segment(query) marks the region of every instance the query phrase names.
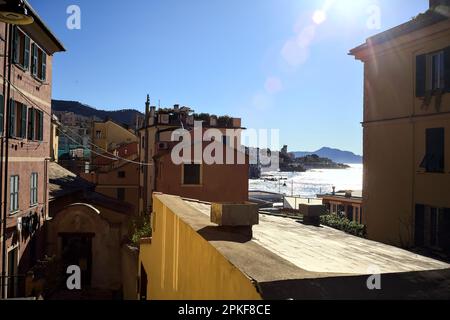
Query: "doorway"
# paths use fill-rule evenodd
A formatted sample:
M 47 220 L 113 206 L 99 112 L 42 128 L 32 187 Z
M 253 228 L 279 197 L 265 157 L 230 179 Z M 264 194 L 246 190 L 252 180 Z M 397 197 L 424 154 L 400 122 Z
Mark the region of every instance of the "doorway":
M 7 265 L 7 297 L 10 298 L 16 298 L 18 285 L 18 248 L 15 248 L 8 252 L 7 259 L 8 264 Z
M 83 288 L 90 287 L 92 280 L 92 241 L 94 234 L 81 234 L 60 234 L 62 241 L 62 252 L 61 256 L 64 269 L 64 273 L 67 269 L 67 267 L 74 265 L 80 267 L 81 273 L 81 283 Z

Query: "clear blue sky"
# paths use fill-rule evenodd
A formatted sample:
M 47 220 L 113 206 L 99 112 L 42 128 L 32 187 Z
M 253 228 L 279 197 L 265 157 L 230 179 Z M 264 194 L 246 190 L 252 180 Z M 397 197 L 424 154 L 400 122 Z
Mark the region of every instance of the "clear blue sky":
M 362 152 L 363 65 L 346 54 L 350 49 L 364 42 L 367 37 L 404 22 L 427 9 L 428 0 L 171 0 L 131 0 L 125 1 L 93 0 L 30 0 L 33 6 L 69 51 L 55 56 L 53 72 L 53 98 L 79 101 L 101 109 L 135 108 L 143 111 L 146 94 L 150 93 L 153 104 L 167 106 L 177 103 L 190 106 L 198 112 L 207 112 L 222 115 L 226 114 L 243 118 L 243 124 L 249 128 L 280 129 L 281 143 L 289 145 L 290 150 L 315 150 L 323 146 L 337 147 L 358 153 Z M 74 4 L 81 8 L 81 30 L 70 30 L 66 27 L 67 7 Z M 368 28 L 369 19 L 376 16 L 373 4 L 380 9 L 380 30 Z

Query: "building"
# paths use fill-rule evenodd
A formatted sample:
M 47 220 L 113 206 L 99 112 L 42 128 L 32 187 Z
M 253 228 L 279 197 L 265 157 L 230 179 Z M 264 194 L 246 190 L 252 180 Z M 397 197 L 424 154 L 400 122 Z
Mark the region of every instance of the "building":
M 54 257 L 60 266 L 58 277 L 65 279 L 65 271 L 67 266 L 74 265 L 80 266 L 81 270 L 82 291 L 74 293 L 67 292 L 64 279 L 62 286 L 55 286 L 52 274 L 43 280 L 54 287 L 47 299 L 81 299 L 86 296 L 93 299 L 101 297 L 105 299 L 134 298 L 136 292 L 137 254 L 128 245 L 130 237 L 130 225 L 134 209 L 132 205 L 95 192 L 95 185 L 77 176 L 54 162 L 49 162 L 49 220 L 46 224 L 45 233 L 45 254 L 50 257 Z M 41 280 L 36 276 L 34 282 Z
M 34 19 L 34 23 L 28 25 L 6 27 L 4 22 L 0 22 L 0 59 L 0 80 L 2 87 L 0 94 L 0 131 L 4 139 L 8 134 L 9 140 L 7 146 L 2 142 L 1 155 L 7 159 L 2 162 L 2 202 L 2 232 L 1 239 L 2 249 L 0 270 L 3 282 L 1 287 L 6 291 L 3 297 L 11 298 L 23 294 L 23 276 L 39 257 L 41 246 L 39 239 L 40 229 L 48 216 L 48 161 L 50 156 L 51 116 L 52 62 L 54 54 L 65 50 L 62 44 L 45 24 L 29 4 L 25 3 L 29 13 Z M 9 48 L 12 52 L 11 74 L 8 73 L 9 65 L 7 59 Z
M 92 132 L 92 122 L 98 119 L 94 118 L 86 117 L 71 112 L 53 111 L 54 115 L 57 116 L 59 121 L 62 126 L 60 126 L 60 130 L 62 130 L 59 141 L 58 157 L 69 159 L 72 158 L 72 151 L 82 148 L 83 150 L 82 159 L 89 160 L 91 156 L 90 151 L 90 147 Z M 60 164 L 69 169 L 66 165 L 65 161 Z
M 139 143 L 138 138 L 134 132 L 134 131 L 113 121 L 108 119 L 104 121 L 94 121 L 92 124 L 92 135 L 91 140 L 94 145 L 100 147 L 95 151 L 103 153 L 106 150 L 112 150 L 123 144 L 129 144 L 134 142 Z
M 152 227 L 152 237 L 141 240 L 139 259 L 139 298 L 151 300 L 232 300 L 347 299 L 450 299 L 450 265 L 394 247 L 355 237 L 328 227 L 305 225 L 293 219 L 261 214 L 251 205 L 218 205 L 156 193 L 153 200 Z M 382 290 L 370 290 L 367 283 L 372 274 L 381 274 Z
M 362 191 L 340 191 L 338 192 L 334 192 L 330 194 L 318 195 L 318 197 L 322 199 L 322 203 L 326 206 L 327 209 L 330 214 L 341 215 L 345 216 L 349 220 L 365 225 L 365 217 L 363 213 Z
M 140 160 L 142 164 L 140 177 L 141 195 L 139 205 L 141 213 L 148 213 L 151 206 L 152 193 L 156 191 L 211 201 L 241 202 L 248 200 L 248 177 L 249 171 L 248 156 L 237 151 L 241 145 L 241 119 L 226 116 L 220 117 L 207 114 L 194 114 L 190 108 L 176 105 L 172 108 L 158 109 L 150 106 L 150 100 L 148 96 L 146 106 L 146 114 L 143 127 L 139 130 L 140 150 Z M 245 164 L 232 164 L 228 165 L 218 164 L 209 165 L 191 162 L 185 164 L 175 165 L 170 156 L 172 149 L 176 144 L 172 139 L 172 133 L 178 129 L 184 129 L 189 131 L 193 142 L 195 121 L 202 121 L 202 135 L 209 129 L 217 129 L 221 135 L 221 141 L 214 142 L 224 145 L 224 152 L 231 147 L 231 153 L 236 159 L 239 155 L 245 157 Z M 202 154 L 207 144 L 201 143 Z M 229 189 L 225 186 L 234 186 Z
M 124 144 L 111 151 L 111 156 L 95 156 L 92 161 L 90 172 L 86 173 L 81 173 L 80 176 L 90 182 L 96 185 L 95 191 L 104 195 L 133 205 L 135 215 L 139 214 L 140 185 L 139 184 L 140 170 L 138 150 L 139 145 L 136 141 L 132 143 Z M 113 160 L 113 155 L 119 156 L 121 160 Z
M 429 10 L 408 22 L 370 38 L 362 45 L 351 50 L 351 54 L 364 63 L 364 118 L 363 122 L 364 158 L 363 208 L 367 226 L 368 238 L 398 246 L 431 249 L 436 252 L 448 252 L 450 247 L 450 166 L 450 36 L 449 1 L 435 1 L 431 1 Z

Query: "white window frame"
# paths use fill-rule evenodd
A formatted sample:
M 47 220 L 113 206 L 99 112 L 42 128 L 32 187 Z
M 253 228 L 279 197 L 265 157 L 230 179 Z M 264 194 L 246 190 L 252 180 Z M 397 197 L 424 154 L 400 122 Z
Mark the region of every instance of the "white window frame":
M 19 186 L 20 180 L 18 175 L 14 175 L 10 176 L 10 215 L 13 215 L 19 211 Z
M 30 205 L 31 207 L 39 205 L 38 204 L 38 173 L 33 172 L 31 175 L 30 188 Z

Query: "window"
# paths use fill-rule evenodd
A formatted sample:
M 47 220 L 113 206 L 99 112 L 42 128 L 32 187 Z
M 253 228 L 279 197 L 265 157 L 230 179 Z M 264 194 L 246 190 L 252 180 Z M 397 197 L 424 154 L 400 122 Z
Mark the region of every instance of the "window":
M 183 184 L 186 185 L 200 185 L 201 183 L 201 168 L 200 164 L 185 164 L 183 167 Z
M 126 176 L 126 175 L 125 171 L 119 171 L 118 174 L 118 178 L 125 178 Z
M 14 33 L 14 43 L 13 62 L 18 65 L 24 69 L 28 71 L 30 62 L 30 38 L 17 28 L 15 28 Z
M 96 139 L 101 139 L 102 137 L 102 132 L 98 130 L 96 132 Z
M 444 88 L 444 53 L 442 50 L 441 52 L 428 56 L 428 60 L 429 60 L 428 64 L 430 65 L 428 68 L 429 72 L 428 75 L 429 79 L 427 82 L 428 86 L 428 90 L 435 90 Z
M 444 128 L 435 128 L 431 129 L 426 129 L 426 154 L 420 166 L 426 170 L 426 172 L 433 173 L 440 173 L 444 172 L 444 160 L 445 162 L 444 153 L 444 136 L 445 132 Z
M 38 204 L 38 173 L 33 173 L 31 174 L 30 189 L 30 205 L 33 206 Z
M 22 138 L 26 138 L 27 120 L 27 108 L 24 104 L 17 102 L 13 100 L 10 100 L 9 107 L 9 118 L 10 122 L 9 129 L 9 136 L 12 137 Z
M 416 57 L 416 97 L 424 97 L 429 93 L 438 90 L 444 90 L 450 93 L 450 47 L 440 51 L 428 54 L 421 55 Z
M 35 112 L 34 108 L 30 108 L 28 111 L 28 140 L 34 140 L 35 136 Z
M 19 209 L 19 176 L 11 176 L 10 179 L 10 212 L 11 214 L 17 212 Z
M 438 208 L 417 204 L 415 212 L 415 245 L 419 247 L 425 247 L 448 251 L 450 248 L 450 209 L 446 208 Z
M 117 199 L 121 201 L 125 201 L 125 189 L 123 188 L 118 188 L 117 191 Z
M 40 80 L 44 81 L 46 80 L 47 66 L 46 68 L 47 62 L 47 56 L 45 52 L 44 53 L 42 49 L 40 49 L 34 42 L 31 47 L 32 61 L 32 65 L 31 72 L 32 70 L 32 75 Z

